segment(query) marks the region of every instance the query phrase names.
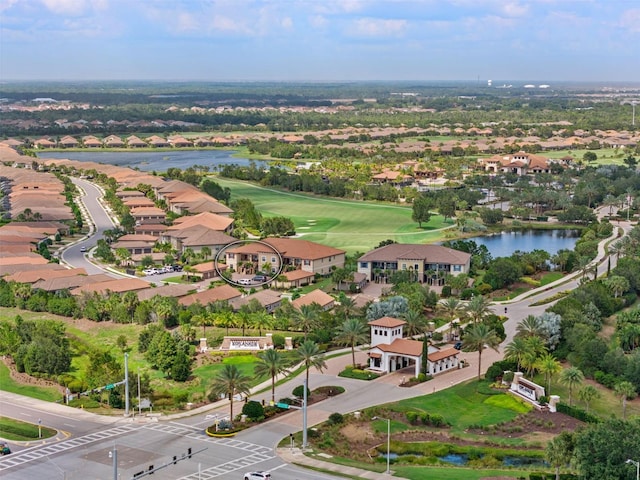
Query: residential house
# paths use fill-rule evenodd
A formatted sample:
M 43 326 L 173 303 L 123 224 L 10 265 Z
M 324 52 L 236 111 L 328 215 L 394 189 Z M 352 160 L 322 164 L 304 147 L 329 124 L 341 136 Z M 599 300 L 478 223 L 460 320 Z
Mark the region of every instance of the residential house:
M 242 294 L 239 290 L 227 284 L 212 288 L 196 293 L 185 296 L 179 299 L 178 303 L 184 306 L 188 306 L 194 303 L 200 303 L 203 307 L 210 303 L 221 302 L 228 302 L 236 298 L 240 298 Z
M 283 272 L 274 280 L 276 288 L 283 288 L 287 289 L 298 288 L 310 284 L 315 280 L 315 273 L 305 271 L 300 269 Z
M 127 137 L 126 142 L 127 147 L 130 148 L 145 148 L 148 146 L 147 143 L 142 140 L 138 137 L 134 135 L 130 135 L 132 136 Z
M 138 254 L 142 255 L 147 254 L 151 254 L 158 238 L 151 235 L 135 234 L 128 234 L 122 236 L 115 242 L 110 245 L 111 249 L 115 252 L 119 249 L 126 249 L 131 255 Z
M 252 300 L 257 302 L 264 307 L 265 311 L 270 314 L 274 312 L 281 304 L 282 299 L 280 293 L 269 289 L 265 289 L 237 298 L 232 299 L 229 303 L 235 311 L 239 310 L 244 305 L 249 304 Z
M 330 295 L 319 289 L 315 289 L 307 294 L 300 297 L 292 301 L 291 303 L 296 309 L 300 309 L 303 305 L 309 306 L 313 304 L 317 304 L 323 311 L 327 311 L 332 309 L 335 305 L 335 299 Z
M 91 136 L 86 136 L 82 138 L 82 144 L 87 148 L 102 148 L 103 144 L 101 140 L 94 136 L 90 135 Z
M 197 215 L 180 217 L 174 221 L 174 225 L 167 228 L 162 234 L 160 238 L 162 242 L 166 242 L 171 244 L 173 248 L 180 252 L 184 252 L 187 248 L 191 248 L 195 253 L 201 252 L 203 247 L 208 247 L 214 255 L 225 246 L 238 240 L 226 234 L 232 230 L 233 220 L 234 219 L 206 212 Z
M 125 142 L 123 142 L 121 138 L 115 135 L 110 135 L 104 139 L 104 145 L 109 148 L 124 148 L 125 146 Z
M 71 290 L 71 294 L 76 296 L 88 293 L 97 293 L 103 295 L 111 293 L 125 293 L 131 291 L 135 292 L 149 287 L 149 283 L 139 278 L 125 278 L 121 279 L 116 279 L 105 281 L 101 281 L 97 283 L 91 283 L 80 286 Z
M 165 211 L 159 208 L 155 207 L 138 207 L 130 209 L 130 213 L 134 218 L 136 220 L 136 224 L 143 224 L 147 223 L 152 224 L 164 223 L 166 220 L 166 215 Z
M 345 251 L 301 239 L 281 238 L 266 238 L 259 242 L 249 241 L 241 246 L 229 248 L 225 251 L 226 263 L 236 271 L 247 270 L 247 266 L 252 265 L 249 269 L 254 272 L 263 270 L 267 266 L 271 273 L 284 272 L 300 269 L 314 274 L 329 275 L 336 268 L 343 268 L 345 260 Z
M 165 139 L 156 135 L 152 135 L 146 139 L 148 145 L 155 148 L 165 148 L 170 146 L 169 142 Z
M 80 144 L 78 140 L 71 136 L 63 136 L 58 142 L 58 147 L 65 148 L 77 148 Z
M 471 257 L 468 253 L 437 245 L 409 244 L 390 244 L 370 251 L 358 259 L 358 272 L 366 275 L 368 281 L 385 281 L 396 271 L 406 271 L 412 274 L 417 282 L 433 285 L 443 285 L 445 274 L 457 275 L 469 272 Z

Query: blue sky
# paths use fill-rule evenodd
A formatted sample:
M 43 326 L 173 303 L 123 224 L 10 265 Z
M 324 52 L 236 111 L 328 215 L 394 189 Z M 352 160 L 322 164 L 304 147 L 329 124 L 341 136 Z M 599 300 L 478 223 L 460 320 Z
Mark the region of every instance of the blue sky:
M 136 0 L 0 0 L 0 80 L 81 80 L 104 79 L 243 81 L 471 80 L 572 81 L 607 81 L 640 82 L 640 0 Z

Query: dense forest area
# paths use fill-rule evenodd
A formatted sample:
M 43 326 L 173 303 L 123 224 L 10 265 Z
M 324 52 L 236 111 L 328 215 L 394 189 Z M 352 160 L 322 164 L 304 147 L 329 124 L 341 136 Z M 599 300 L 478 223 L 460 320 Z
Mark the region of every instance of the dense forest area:
M 509 128 L 527 128 L 537 124 L 537 134 L 547 138 L 552 135 L 552 124 L 559 122 L 569 122 L 568 135 L 575 129 L 623 129 L 631 127 L 631 110 L 626 91 L 615 94 L 594 88 L 589 90 L 563 89 L 492 89 L 485 86 L 445 85 L 440 87 L 405 84 L 307 84 L 174 84 L 168 83 L 96 84 L 78 85 L 33 83 L 29 84 L 6 84 L 0 87 L 3 116 L 1 131 L 3 136 L 81 133 L 115 134 L 148 131 L 148 126 L 118 125 L 117 122 L 168 121 L 185 123 L 169 126 L 174 131 L 235 130 L 285 132 L 317 131 L 342 126 L 415 126 L 423 128 L 445 124 L 467 126 L 490 125 L 503 122 Z M 10 105 L 36 105 L 49 98 L 66 105 L 64 109 L 17 109 Z M 87 123 L 80 128 L 56 125 L 62 117 L 68 123 L 79 121 Z M 26 129 L 19 121 L 31 121 Z M 225 111 L 217 111 L 216 107 L 225 107 Z

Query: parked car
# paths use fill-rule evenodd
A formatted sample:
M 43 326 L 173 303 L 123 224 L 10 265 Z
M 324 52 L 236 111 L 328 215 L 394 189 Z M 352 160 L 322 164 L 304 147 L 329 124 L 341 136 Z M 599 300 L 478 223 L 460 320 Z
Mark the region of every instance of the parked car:
M 252 280 L 247 278 L 242 278 L 238 280 L 237 283 L 241 285 L 250 285 L 252 284 Z
M 173 271 L 177 272 L 181 272 L 183 269 L 184 268 L 180 265 L 173 265 L 172 268 L 173 266 Z
M 268 472 L 261 471 L 258 471 L 254 472 L 249 472 L 244 475 L 244 480 L 271 480 L 271 474 Z
M 157 270 L 154 268 L 151 268 L 143 270 L 143 273 L 148 276 L 151 275 L 153 275 L 157 273 Z
M 254 282 L 258 282 L 262 283 L 267 281 L 267 277 L 263 275 L 257 275 L 252 278 L 253 283 Z
M 455 349 L 460 350 L 462 349 L 462 342 L 458 341 L 460 342 L 456 342 L 454 346 Z
M 163 267 L 163 272 L 166 273 L 170 273 L 174 272 L 174 270 L 173 266 L 169 265 L 167 265 Z

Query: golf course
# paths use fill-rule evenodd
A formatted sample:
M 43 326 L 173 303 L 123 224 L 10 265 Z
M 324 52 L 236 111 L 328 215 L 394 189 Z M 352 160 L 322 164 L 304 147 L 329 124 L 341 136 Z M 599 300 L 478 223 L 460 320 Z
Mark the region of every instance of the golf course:
M 365 252 L 377 246 L 381 241 L 390 239 L 403 243 L 429 243 L 443 240 L 445 231 L 456 224 L 450 218 L 445 222 L 442 216 L 434 214 L 428 223 L 419 228 L 418 223 L 412 220 L 412 210 L 410 206 L 381 204 L 361 201 L 338 200 L 299 193 L 281 191 L 263 187 L 246 182 L 215 177 L 215 180 L 223 187 L 230 188 L 232 201 L 239 198 L 250 198 L 256 207 L 265 217 L 276 216 L 286 216 L 294 222 L 298 236 L 305 239 L 345 250 L 349 254 L 356 252 Z

